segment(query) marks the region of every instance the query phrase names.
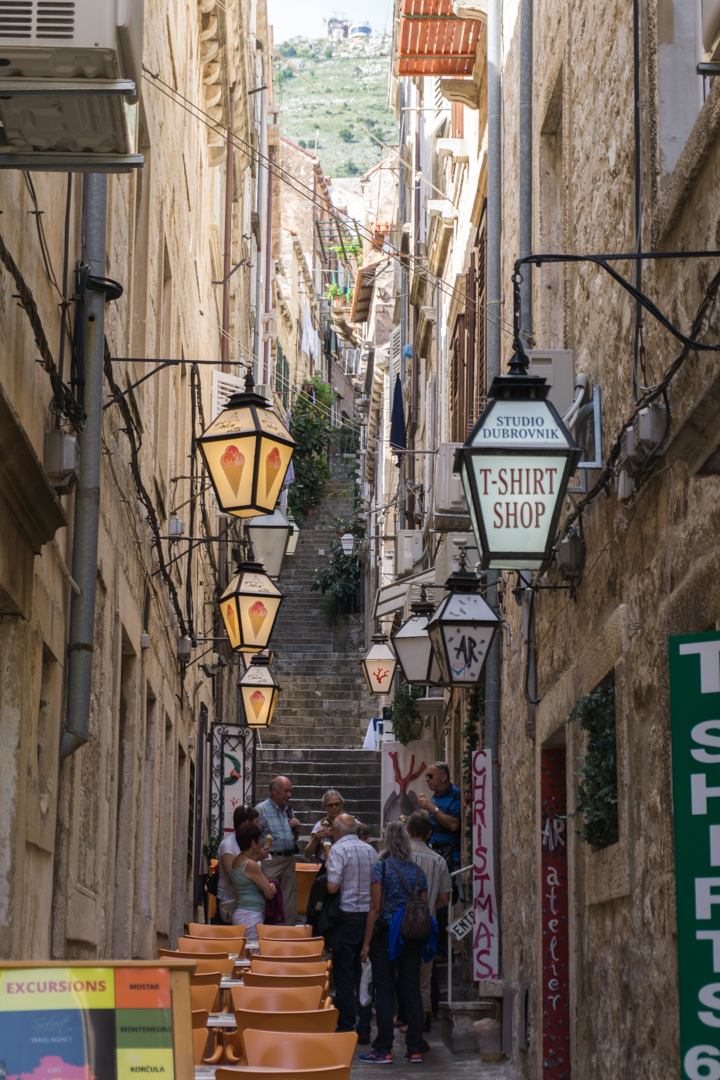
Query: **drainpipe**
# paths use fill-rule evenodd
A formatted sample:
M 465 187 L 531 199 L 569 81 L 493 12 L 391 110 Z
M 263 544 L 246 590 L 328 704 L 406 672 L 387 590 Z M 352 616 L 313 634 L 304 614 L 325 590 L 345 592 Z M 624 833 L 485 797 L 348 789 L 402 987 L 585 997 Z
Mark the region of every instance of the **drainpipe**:
M 68 649 L 68 681 L 66 721 L 60 748 L 61 758 L 66 758 L 88 742 L 94 641 L 101 470 L 105 292 L 88 290 L 84 306 L 85 330 L 85 406 L 88 418 L 80 437 L 80 465 L 75 497 L 72 576 L 80 591 L 71 596 L 70 637 Z M 83 257 L 94 277 L 104 278 L 106 273 L 107 174 L 86 174 L 84 178 L 82 215 Z
M 489 318 L 487 328 L 487 378 L 489 384 L 501 371 L 501 256 L 502 208 L 501 59 L 502 0 L 488 0 L 487 22 L 488 122 L 487 218 L 487 302 Z M 493 845 L 497 900 L 501 903 L 499 840 L 499 771 L 498 767 L 500 718 L 500 647 L 501 635 L 496 635 L 486 662 L 485 713 L 485 748 L 491 752 L 492 766 Z M 489 586 L 487 599 L 494 611 L 498 609 L 497 590 L 498 571 L 487 571 L 487 581 Z
M 273 194 L 273 179 L 274 149 L 268 148 L 269 167 L 267 182 L 266 242 L 265 295 L 265 312 L 267 316 L 271 308 L 272 238 Z M 270 342 L 269 338 L 264 341 L 264 374 L 263 382 L 271 383 L 272 367 L 270 352 Z
M 221 350 L 221 366 L 223 372 L 228 372 L 229 368 L 230 284 L 228 277 L 231 270 L 234 173 L 234 133 L 235 111 L 235 89 L 236 85 L 234 81 L 230 89 L 230 107 L 227 146 L 224 237 L 223 276 L 224 280 L 223 291 L 222 337 Z
M 532 126 L 533 52 L 533 0 L 521 0 L 520 13 L 521 41 L 520 74 L 520 123 L 519 162 L 519 254 L 521 258 L 532 254 L 532 159 L 533 149 Z M 522 272 L 523 280 L 521 287 L 521 330 L 526 346 L 532 338 L 532 269 L 530 265 L 525 265 Z
M 266 91 L 262 90 L 259 95 L 261 99 L 259 124 L 260 128 L 260 156 L 258 158 L 257 197 L 256 201 L 258 220 L 257 236 L 259 241 L 262 235 L 262 224 L 263 182 L 264 169 L 262 163 L 267 156 Z M 254 375 L 256 383 L 261 382 L 260 361 L 260 330 L 261 320 L 262 264 L 260 245 L 256 242 L 257 246 L 256 257 L 255 314 L 255 322 L 253 339 Z M 264 78 L 264 60 L 261 64 L 261 85 Z
M 406 79 L 401 78 L 399 88 L 400 113 L 399 138 L 401 158 L 399 172 L 399 218 L 402 231 L 406 222 L 406 156 L 405 152 L 406 132 L 405 128 L 406 116 L 404 108 L 406 97 Z M 400 270 L 401 304 L 400 331 L 400 352 L 399 371 L 404 404 L 405 378 L 405 347 L 407 339 L 408 283 L 408 268 L 406 259 L 401 257 Z M 406 491 L 405 486 L 407 454 L 402 454 L 400 458 L 399 476 L 400 480 L 399 519 L 398 528 L 407 529 L 406 510 Z M 392 402 L 394 393 L 394 378 L 390 378 L 390 393 Z M 401 238 L 400 245 L 401 251 L 403 242 Z

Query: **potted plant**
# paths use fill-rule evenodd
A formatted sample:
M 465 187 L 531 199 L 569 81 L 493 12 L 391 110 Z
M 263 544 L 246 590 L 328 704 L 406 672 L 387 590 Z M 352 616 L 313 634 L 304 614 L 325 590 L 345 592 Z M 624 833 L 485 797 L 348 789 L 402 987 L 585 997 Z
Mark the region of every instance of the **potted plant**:
M 327 286 L 327 288 L 323 298 L 331 300 L 332 306 L 335 307 L 340 307 L 342 302 L 342 289 L 339 285 L 332 283 Z

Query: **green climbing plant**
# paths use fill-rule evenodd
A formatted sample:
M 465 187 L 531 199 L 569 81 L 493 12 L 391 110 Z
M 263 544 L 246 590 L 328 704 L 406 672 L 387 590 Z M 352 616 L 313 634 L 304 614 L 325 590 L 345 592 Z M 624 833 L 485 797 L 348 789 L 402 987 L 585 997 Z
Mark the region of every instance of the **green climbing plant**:
M 218 849 L 222 839 L 218 834 L 217 836 L 210 836 L 205 844 L 203 844 L 203 853 L 208 863 L 218 858 Z
M 481 685 L 470 692 L 468 697 L 466 719 L 462 732 L 464 749 L 462 763 L 463 787 L 463 804 L 466 811 L 470 808 L 472 796 L 472 765 L 473 755 L 484 743 L 485 707 L 485 678 L 483 673 Z M 472 814 L 466 813 L 466 822 L 465 835 L 468 845 L 472 845 Z
M 301 524 L 308 512 L 319 503 L 323 488 L 329 477 L 329 467 L 327 447 L 332 430 L 329 419 L 329 407 L 335 399 L 335 393 L 330 386 L 318 379 L 311 379 L 303 387 L 303 392 L 298 398 L 293 409 L 290 424 L 290 432 L 296 443 L 293 459 L 295 478 L 288 490 L 288 504 L 297 522 Z
M 567 817 L 572 818 L 582 815 L 582 827 L 575 830 L 581 839 L 591 845 L 601 848 L 617 843 L 619 839 L 615 694 L 615 684 L 603 684 L 586 697 L 579 699 L 566 723 L 570 724 L 579 718 L 582 730 L 588 735 L 586 753 L 579 758 L 578 774 L 580 781 L 575 812 Z
M 422 731 L 423 720 L 417 705 L 417 699 L 423 696 L 423 687 L 413 686 L 407 683 L 402 683 L 396 691 L 392 706 L 392 718 L 393 732 L 396 739 L 406 746 L 411 741 L 418 738 Z
M 361 583 L 361 570 L 358 554 L 346 555 L 343 550 L 341 540 L 342 535 L 349 531 L 357 539 L 361 539 L 365 534 L 365 526 L 359 519 L 349 520 L 338 517 L 333 520 L 336 533 L 329 545 L 329 561 L 325 567 L 316 571 L 317 577 L 311 587 L 312 591 L 321 591 L 323 595 L 322 607 L 328 617 L 333 620 L 357 610 Z

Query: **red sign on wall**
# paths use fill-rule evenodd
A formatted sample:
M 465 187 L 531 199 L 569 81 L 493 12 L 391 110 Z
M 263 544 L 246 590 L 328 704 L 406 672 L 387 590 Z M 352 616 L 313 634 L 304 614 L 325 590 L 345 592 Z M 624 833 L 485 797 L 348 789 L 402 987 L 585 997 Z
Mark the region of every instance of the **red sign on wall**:
M 541 858 L 542 888 L 542 938 L 543 1080 L 570 1080 L 570 1061 L 568 943 L 568 901 L 566 823 L 564 819 L 567 812 L 566 779 L 566 755 L 563 749 L 541 750 L 542 853 Z
M 496 900 L 493 843 L 492 763 L 490 751 L 484 750 L 473 753 L 472 765 L 472 827 L 473 849 L 473 906 L 474 918 L 473 939 L 474 981 L 499 979 L 499 920 Z

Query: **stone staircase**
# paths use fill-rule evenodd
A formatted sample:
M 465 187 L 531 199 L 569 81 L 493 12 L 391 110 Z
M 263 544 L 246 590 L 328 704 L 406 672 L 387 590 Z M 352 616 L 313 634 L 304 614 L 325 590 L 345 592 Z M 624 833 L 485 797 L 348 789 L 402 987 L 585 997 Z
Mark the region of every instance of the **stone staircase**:
M 365 652 L 364 615 L 347 616 L 332 626 L 321 607 L 322 593 L 310 591 L 318 568 L 324 564 L 335 532 L 334 518 L 351 516 L 355 459 L 330 456 L 331 473 L 320 503 L 302 524 L 295 555 L 286 558 L 279 585 L 285 595 L 270 644 L 276 655 L 273 670 L 282 689 L 270 729 L 262 733 L 262 748 L 257 751 L 255 791 L 258 801 L 266 797 L 268 781 L 277 774 L 287 774 L 294 783 L 292 806 L 302 822 L 305 837 L 321 815 L 320 797 L 330 787 L 339 789 L 345 799 L 347 809 L 372 826 L 374 835 L 379 835 L 380 813 L 380 754 L 361 750 L 369 720 L 376 714 L 377 700 L 367 690 L 359 662 Z

